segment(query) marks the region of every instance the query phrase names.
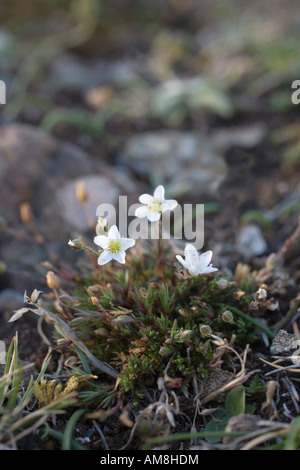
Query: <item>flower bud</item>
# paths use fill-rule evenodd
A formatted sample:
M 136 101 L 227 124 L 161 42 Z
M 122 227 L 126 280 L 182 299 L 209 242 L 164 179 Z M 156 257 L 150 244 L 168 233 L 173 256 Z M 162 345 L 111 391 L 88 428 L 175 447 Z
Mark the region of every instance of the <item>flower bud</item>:
M 53 271 L 48 271 L 48 273 L 46 275 L 46 281 L 49 288 L 55 290 L 57 289 L 59 285 L 59 281 L 57 277 Z
M 222 315 L 222 319 L 224 322 L 233 324 L 234 322 L 234 318 L 232 312 L 228 310 L 224 311 Z
M 267 293 L 266 289 L 260 287 L 254 295 L 254 299 L 258 302 L 262 302 L 266 301 L 267 297 Z
M 95 230 L 97 235 L 105 235 L 108 231 L 108 223 L 106 218 L 100 217 L 98 220 Z
M 168 356 L 172 353 L 172 349 L 171 351 L 168 347 L 162 346 L 161 346 L 159 350 L 159 354 L 164 357 L 167 356 Z
M 131 323 L 135 321 L 134 320 L 131 316 L 125 314 L 123 315 L 121 314 L 112 319 L 111 322 L 112 323 L 115 325 L 120 326 L 126 325 Z
M 56 311 L 60 312 L 62 315 L 64 312 L 64 310 L 61 304 L 57 299 L 54 303 L 54 304 Z
M 164 389 L 164 381 L 163 377 L 159 377 L 157 381 L 157 384 L 158 388 L 160 391 Z
M 71 296 L 67 294 L 65 294 L 60 296 L 59 295 L 59 299 L 61 303 L 61 304 L 66 305 L 74 305 L 79 301 L 77 300 Z
M 99 302 L 96 296 L 92 296 L 91 299 L 90 299 L 93 305 L 98 306 L 99 304 Z
M 213 339 L 212 340 L 213 343 L 219 347 L 223 346 L 225 345 L 225 341 L 220 337 L 216 335 L 211 335 Z
M 223 278 L 219 279 L 216 283 L 217 287 L 222 290 L 224 290 L 228 288 L 229 286 L 229 281 L 226 279 Z
M 83 248 L 83 244 L 81 240 L 79 239 L 75 239 L 73 240 L 69 240 L 68 244 L 73 250 L 77 251 L 81 251 Z
M 49 271 L 54 270 L 54 268 L 53 264 L 52 264 L 48 261 L 43 261 L 42 263 L 41 261 L 41 266 L 42 266 Z
M 87 292 L 92 296 L 96 295 L 100 292 L 102 291 L 102 287 L 99 285 L 95 284 L 95 285 L 90 286 L 87 288 Z
M 86 202 L 88 198 L 88 195 L 85 184 L 83 181 L 79 181 L 76 186 L 76 196 L 79 202 Z
M 210 326 L 208 325 L 202 325 L 200 328 L 200 332 L 203 337 L 207 337 L 211 336 L 212 332 L 212 330 Z
M 109 334 L 107 329 L 102 327 L 100 328 L 99 328 L 95 330 L 94 329 L 94 334 L 97 336 L 108 337 Z
M 32 211 L 31 206 L 28 202 L 25 202 L 21 204 L 19 209 L 20 211 L 20 215 L 22 222 L 26 224 L 30 224 L 33 223 L 34 219 L 34 216 Z
M 37 302 L 39 297 L 42 292 L 43 291 L 39 291 L 36 289 L 35 288 L 31 295 L 30 300 L 31 303 L 35 303 Z
M 174 339 L 176 342 L 181 343 L 185 342 L 190 336 L 192 330 L 188 329 L 184 330 L 183 328 L 179 328 L 181 329 L 175 334 Z

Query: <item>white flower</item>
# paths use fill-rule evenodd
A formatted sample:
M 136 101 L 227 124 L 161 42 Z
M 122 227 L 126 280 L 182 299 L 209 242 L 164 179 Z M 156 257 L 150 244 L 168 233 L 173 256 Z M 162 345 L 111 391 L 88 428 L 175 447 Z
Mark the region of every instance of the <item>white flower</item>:
M 185 259 L 183 259 L 181 255 L 176 255 L 177 260 L 188 270 L 191 275 L 195 275 L 211 273 L 217 271 L 218 269 L 213 267 L 210 263 L 212 256 L 212 251 L 208 251 L 200 255 L 192 244 L 187 244 L 184 251 Z
M 135 245 L 135 240 L 130 238 L 121 238 L 118 228 L 114 224 L 108 232 L 107 236 L 103 235 L 98 235 L 94 237 L 94 243 L 102 248 L 103 250 L 98 259 L 98 264 L 103 265 L 107 263 L 112 260 L 115 260 L 123 264 L 125 263 L 125 251 L 129 248 Z
M 100 217 L 99 216 L 98 221 L 95 230 L 97 235 L 105 235 L 108 231 L 108 223 L 106 218 Z
M 159 185 L 155 190 L 153 196 L 149 194 L 143 194 L 139 197 L 139 201 L 144 205 L 136 209 L 135 216 L 139 218 L 147 217 L 149 221 L 154 222 L 159 220 L 162 213 L 166 211 L 175 209 L 178 204 L 176 200 L 165 200 L 165 190 L 163 186 Z

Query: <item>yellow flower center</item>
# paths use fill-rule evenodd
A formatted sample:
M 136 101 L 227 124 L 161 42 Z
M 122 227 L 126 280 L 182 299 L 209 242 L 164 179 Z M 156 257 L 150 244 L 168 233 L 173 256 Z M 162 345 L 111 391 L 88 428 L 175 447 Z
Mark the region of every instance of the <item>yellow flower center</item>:
M 162 211 L 161 209 L 162 203 L 158 202 L 153 202 L 150 207 L 151 207 L 151 212 L 157 213 L 161 213 Z
M 113 240 L 109 242 L 109 247 L 108 245 L 109 250 L 113 253 L 115 253 L 119 251 L 121 247 L 121 244 L 119 240 Z

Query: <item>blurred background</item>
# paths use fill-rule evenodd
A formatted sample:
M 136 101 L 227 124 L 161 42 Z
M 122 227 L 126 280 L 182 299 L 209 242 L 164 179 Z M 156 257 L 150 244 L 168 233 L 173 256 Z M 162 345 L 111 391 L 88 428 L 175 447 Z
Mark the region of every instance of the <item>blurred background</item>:
M 2 231 L 0 235 L 0 311 L 7 312 L 22 305 L 24 289 L 45 288 L 45 261 L 66 266 L 76 263 L 77 256 L 67 245 L 68 239 L 83 236 L 92 241 L 97 206 L 102 203 L 117 204 L 119 195 L 128 195 L 129 203 L 137 202 L 139 194 L 152 191 L 157 184 L 164 184 L 169 198 L 175 198 L 181 203 L 205 204 L 205 249 L 214 249 L 214 265 L 231 270 L 239 260 L 261 266 L 267 255 L 280 249 L 284 241 L 296 228 L 300 205 L 299 169 L 300 165 L 300 107 L 291 102 L 292 82 L 300 78 L 299 46 L 300 42 L 300 6 L 296 1 L 178 0 L 1 0 L 0 21 L 0 79 L 6 83 L 6 105 L 0 105 L 0 210 Z M 79 181 L 86 187 L 87 197 L 84 203 L 75 196 Z M 300 269 L 299 256 L 294 256 L 295 267 Z

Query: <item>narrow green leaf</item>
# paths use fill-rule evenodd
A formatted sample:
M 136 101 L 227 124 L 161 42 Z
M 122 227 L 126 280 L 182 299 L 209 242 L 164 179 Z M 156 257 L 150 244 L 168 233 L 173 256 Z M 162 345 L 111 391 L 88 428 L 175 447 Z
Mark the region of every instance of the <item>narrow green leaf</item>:
M 290 430 L 285 440 L 284 445 L 284 450 L 295 450 L 299 449 L 299 445 L 300 439 L 299 440 L 300 434 L 300 416 L 298 416 L 292 423 L 290 427 Z
M 72 444 L 72 435 L 76 424 L 80 417 L 85 414 L 90 410 L 87 409 L 79 409 L 73 414 L 68 422 L 67 426 L 66 426 L 62 442 L 62 450 L 71 450 Z

